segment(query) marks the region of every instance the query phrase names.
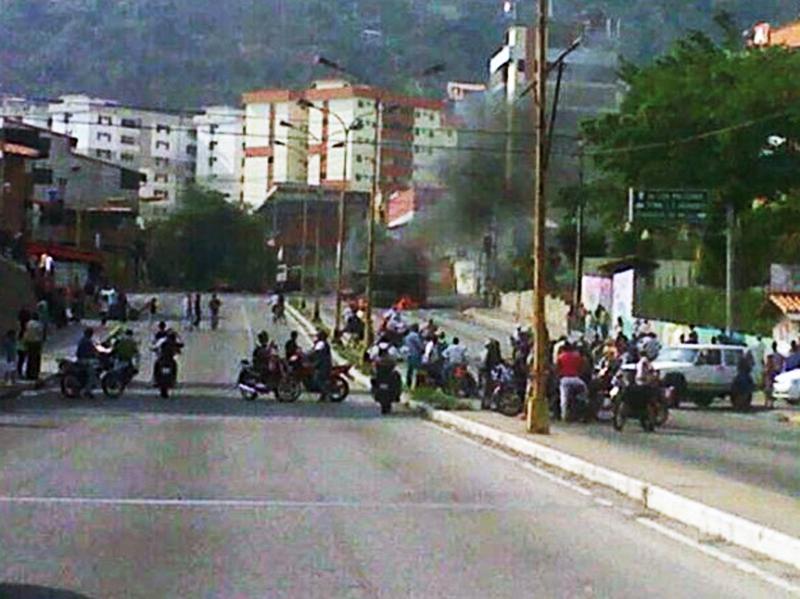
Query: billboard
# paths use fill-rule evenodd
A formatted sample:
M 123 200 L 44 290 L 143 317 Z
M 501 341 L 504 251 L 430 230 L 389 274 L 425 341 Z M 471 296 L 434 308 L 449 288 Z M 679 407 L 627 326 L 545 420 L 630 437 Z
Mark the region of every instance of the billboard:
M 774 293 L 800 293 L 800 265 L 772 264 L 770 268 L 770 291 Z
M 614 274 L 612 286 L 613 290 L 612 317 L 615 321 L 621 317 L 625 323 L 631 322 L 633 314 L 635 291 L 635 271 L 631 269 Z
M 613 303 L 612 282 L 612 278 L 592 275 L 584 275 L 582 279 L 581 294 L 581 302 L 584 307 L 590 311 L 594 311 L 598 305 L 602 305 L 607 311 L 611 312 Z

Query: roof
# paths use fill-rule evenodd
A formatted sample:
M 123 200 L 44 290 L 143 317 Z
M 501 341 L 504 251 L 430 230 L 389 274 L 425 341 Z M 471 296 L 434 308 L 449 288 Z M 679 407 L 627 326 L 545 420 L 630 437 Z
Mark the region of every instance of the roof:
M 796 315 L 800 316 L 800 293 L 771 293 L 768 299 L 786 315 Z
M 603 274 L 609 275 L 618 273 L 633 269 L 637 271 L 641 271 L 648 272 L 653 271 L 660 266 L 657 262 L 640 258 L 636 256 L 629 256 L 621 258 L 612 259 L 605 263 L 598 266 L 598 270 Z
M 29 242 L 26 247 L 28 255 L 33 256 L 38 256 L 44 253 L 51 255 L 55 259 L 69 262 L 92 263 L 102 263 L 103 261 L 101 254 L 97 252 L 76 249 L 74 247 L 55 244 Z
M 312 102 L 317 101 L 358 98 L 364 99 L 379 100 L 387 104 L 434 110 L 443 110 L 444 102 L 440 100 L 414 96 L 407 96 L 383 89 L 364 85 L 349 85 L 341 87 L 334 87 L 310 88 L 305 90 L 271 89 L 254 90 L 243 94 L 242 99 L 243 104 L 295 102 L 302 99 Z

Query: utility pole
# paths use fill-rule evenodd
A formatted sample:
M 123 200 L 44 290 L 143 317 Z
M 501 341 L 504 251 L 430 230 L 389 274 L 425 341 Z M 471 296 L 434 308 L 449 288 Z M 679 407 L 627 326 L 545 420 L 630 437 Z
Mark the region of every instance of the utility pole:
M 583 252 L 583 230 L 584 208 L 585 204 L 584 199 L 584 147 L 581 140 L 578 147 L 579 168 L 578 172 L 579 176 L 579 192 L 577 200 L 576 215 L 576 238 L 575 261 L 575 275 L 573 301 L 573 305 L 576 309 L 581 303 L 583 270 L 582 266 Z
M 314 280 L 314 292 L 315 296 L 312 320 L 316 323 L 320 323 L 319 285 L 320 287 L 320 238 L 321 216 L 321 212 L 324 208 L 325 202 L 321 201 L 318 206 L 316 212 L 315 237 Z M 321 188 L 320 195 L 322 195 Z
M 735 245 L 734 240 L 736 221 L 733 203 L 729 202 L 726 205 L 726 329 L 729 336 L 733 333 L 734 327 L 734 287 L 735 265 Z
M 338 212 L 338 233 L 337 256 L 337 280 L 334 331 L 340 331 L 341 329 L 343 274 L 344 249 L 345 237 L 345 222 L 346 218 L 345 207 L 348 178 L 347 168 L 349 147 L 349 128 L 344 128 L 345 135 L 343 153 L 344 151 L 343 163 L 342 186 L 339 199 Z
M 527 400 L 527 431 L 539 434 L 549 434 L 549 414 L 546 393 L 547 356 L 549 347 L 545 315 L 545 275 L 546 271 L 545 232 L 546 207 L 545 166 L 547 143 L 546 93 L 547 53 L 548 0 L 538 0 L 538 21 L 535 32 L 536 41 L 535 52 L 535 95 L 533 105 L 536 135 L 536 145 L 534 162 L 535 184 L 533 213 L 534 213 L 534 301 L 533 310 L 534 348 L 533 380 L 529 388 Z
M 379 178 L 380 174 L 380 129 L 382 125 L 382 105 L 379 97 L 375 102 L 375 130 L 373 142 L 374 154 L 372 184 L 368 213 L 368 244 L 366 290 L 366 308 L 365 313 L 366 327 L 365 342 L 367 348 L 371 347 L 374 341 L 374 331 L 372 315 L 373 297 L 373 282 L 375 267 L 375 213 L 378 194 L 380 190 Z
M 307 251 L 308 218 L 308 203 L 306 195 L 304 193 L 302 201 L 302 229 L 301 264 L 301 281 L 300 279 L 301 295 L 303 298 L 303 302 L 305 302 L 306 284 Z

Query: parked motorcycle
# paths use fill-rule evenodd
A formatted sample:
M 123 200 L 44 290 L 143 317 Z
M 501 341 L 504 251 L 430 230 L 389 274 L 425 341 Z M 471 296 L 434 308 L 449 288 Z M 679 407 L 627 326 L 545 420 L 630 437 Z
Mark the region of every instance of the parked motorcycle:
M 289 358 L 288 364 L 291 377 L 302 385 L 305 390 L 311 393 L 317 393 L 321 391 L 315 381 L 313 364 L 300 354 L 297 354 Z M 349 371 L 353 368 L 351 364 L 334 365 L 331 370 L 331 375 L 329 380 L 330 400 L 336 403 L 343 402 L 348 396 L 350 392 L 350 387 L 347 379 L 352 378 Z
M 611 392 L 611 398 L 614 403 L 613 424 L 615 430 L 622 432 L 628 418 L 637 418 L 643 430 L 647 432 L 653 432 L 660 422 L 665 422 L 668 417 L 668 409 L 664 400 L 664 395 L 661 387 L 654 386 L 630 385 L 623 372 L 615 378 L 615 385 Z
M 598 407 L 590 398 L 588 390 L 576 386 L 569 389 L 566 408 L 566 414 L 563 415 L 565 422 L 579 422 L 588 423 L 596 419 L 597 415 Z
M 273 393 L 278 401 L 288 403 L 296 401 L 302 393 L 302 385 L 297 379 L 289 375 L 288 369 L 280 363 L 272 373 L 264 374 L 258 371 L 249 360 L 241 360 L 241 366 L 237 381 L 237 386 L 244 400 L 254 401 L 258 396 Z
M 489 407 L 508 417 L 514 417 L 522 413 L 524 406 L 523 398 L 518 391 L 517 387 L 513 381 L 495 381 L 490 397 L 489 403 Z

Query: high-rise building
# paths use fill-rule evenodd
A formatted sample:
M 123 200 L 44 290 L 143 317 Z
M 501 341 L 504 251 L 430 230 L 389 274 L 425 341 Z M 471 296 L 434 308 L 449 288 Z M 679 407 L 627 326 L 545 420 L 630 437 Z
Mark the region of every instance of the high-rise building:
M 186 185 L 194 181 L 197 150 L 197 134 L 192 114 L 127 106 L 116 102 L 83 95 L 69 95 L 49 104 L 49 126 L 53 131 L 77 138 L 77 152 L 114 163 L 129 169 L 138 170 L 147 177 L 140 190 L 141 214 L 145 220 L 163 218 L 176 209 L 180 196 Z
M 239 109 L 226 106 L 214 106 L 205 108 L 203 113 L 194 117 L 194 124 L 197 129 L 197 148 L 196 181 L 198 185 L 217 191 L 225 196 L 230 201 L 238 204 L 241 199 L 242 182 L 241 184 L 243 152 L 244 111 Z
M 356 85 L 340 80 L 318 80 L 305 90 L 273 89 L 254 91 L 244 95 L 245 117 L 243 186 L 241 198 L 243 204 L 253 209 L 262 206 L 275 185 L 286 183 L 370 193 L 377 159 L 380 193 L 385 196 L 395 191 L 417 185 L 434 186 L 441 185 L 438 167 L 447 151 L 456 146 L 456 133 L 441 116 L 446 105 L 442 101 L 401 95 L 374 87 Z

